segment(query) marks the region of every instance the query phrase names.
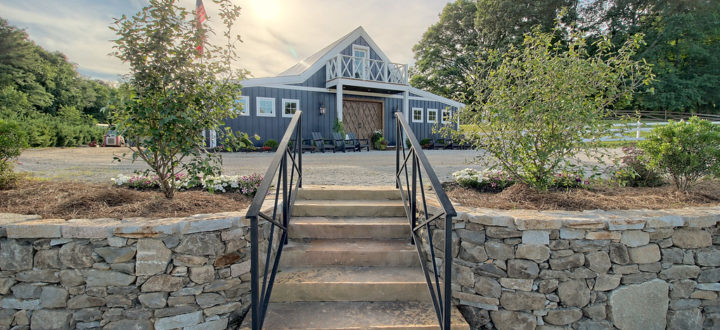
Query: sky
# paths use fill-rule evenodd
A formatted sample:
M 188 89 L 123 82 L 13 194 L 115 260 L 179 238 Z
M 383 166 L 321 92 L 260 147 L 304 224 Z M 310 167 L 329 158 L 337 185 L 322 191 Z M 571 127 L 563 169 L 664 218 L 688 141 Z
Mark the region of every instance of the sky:
M 253 77 L 265 77 L 274 76 L 362 25 L 372 38 L 393 62 L 410 64 L 414 63 L 412 48 L 421 38 L 427 28 L 438 21 L 440 13 L 448 0 L 233 0 L 243 9 L 235 31 L 244 41 L 238 45 L 239 67 L 249 70 Z M 114 19 L 124 14 L 130 16 L 134 14 L 147 4 L 147 0 L 0 0 L 0 17 L 8 20 L 9 24 L 26 30 L 32 40 L 49 51 L 59 51 L 65 54 L 71 62 L 76 64 L 81 75 L 109 81 L 117 81 L 129 68 L 111 54 L 115 35 L 109 28 Z M 217 13 L 217 8 L 211 0 L 203 0 L 211 24 L 220 35 L 222 30 Z M 181 5 L 194 10 L 196 0 L 180 0 Z

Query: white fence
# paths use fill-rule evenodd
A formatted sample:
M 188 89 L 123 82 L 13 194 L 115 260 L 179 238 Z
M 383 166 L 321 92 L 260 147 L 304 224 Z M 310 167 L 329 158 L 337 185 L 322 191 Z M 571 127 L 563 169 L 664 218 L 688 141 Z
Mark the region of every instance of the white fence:
M 608 142 L 615 141 L 641 141 L 646 139 L 640 132 L 649 132 L 654 128 L 658 126 L 663 126 L 668 124 L 668 122 L 645 122 L 637 121 L 639 122 L 623 124 L 621 123 L 612 125 L 614 128 L 610 130 L 613 134 L 599 139 L 598 141 Z M 720 121 L 712 121 L 713 124 L 720 125 Z M 591 139 L 586 139 L 583 141 L 587 142 L 592 141 Z

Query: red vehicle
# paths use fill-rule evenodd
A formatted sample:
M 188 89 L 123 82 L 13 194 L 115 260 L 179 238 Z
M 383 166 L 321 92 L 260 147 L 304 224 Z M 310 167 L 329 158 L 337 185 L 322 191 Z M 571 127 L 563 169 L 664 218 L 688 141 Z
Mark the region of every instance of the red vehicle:
M 105 147 L 121 147 L 125 145 L 125 141 L 123 137 L 117 133 L 117 132 L 114 127 L 111 127 L 108 131 L 104 136 L 102 146 Z

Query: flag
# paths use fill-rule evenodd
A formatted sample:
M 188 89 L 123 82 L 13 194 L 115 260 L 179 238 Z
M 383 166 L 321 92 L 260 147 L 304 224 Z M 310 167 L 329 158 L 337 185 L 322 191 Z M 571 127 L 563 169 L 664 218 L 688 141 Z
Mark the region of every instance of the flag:
M 196 22 L 198 30 L 202 29 L 202 24 L 206 19 L 206 13 L 202 0 L 196 0 L 196 9 L 195 14 L 196 18 Z M 196 48 L 197 52 L 198 51 L 201 55 L 203 51 L 203 45 L 205 37 L 204 34 L 200 43 Z

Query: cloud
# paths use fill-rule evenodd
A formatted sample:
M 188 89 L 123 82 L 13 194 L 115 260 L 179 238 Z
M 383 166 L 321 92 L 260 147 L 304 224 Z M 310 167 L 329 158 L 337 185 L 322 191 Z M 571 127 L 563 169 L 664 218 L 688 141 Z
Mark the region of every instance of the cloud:
M 413 64 L 412 46 L 417 43 L 429 26 L 438 20 L 438 14 L 449 0 L 368 0 L 360 1 L 338 0 L 234 0 L 243 8 L 238 24 L 233 31 L 240 34 L 244 42 L 238 45 L 239 66 L 249 70 L 256 77 L 274 76 L 362 25 L 393 62 Z M 0 0 L 0 12 L 11 24 L 27 29 L 31 39 L 51 52 L 57 50 L 66 54 L 71 62 L 77 63 L 81 72 L 101 79 L 127 73 L 128 67 L 115 57 L 108 55 L 112 50 L 114 34 L 108 27 L 113 22 L 112 18 L 135 13 L 148 2 L 144 0 L 79 0 L 53 1 L 30 0 L 20 1 Z M 204 4 L 217 35 L 210 38 L 212 42 L 222 42 L 222 29 L 214 2 L 205 0 Z M 191 10 L 195 8 L 195 0 L 182 0 L 180 4 Z

